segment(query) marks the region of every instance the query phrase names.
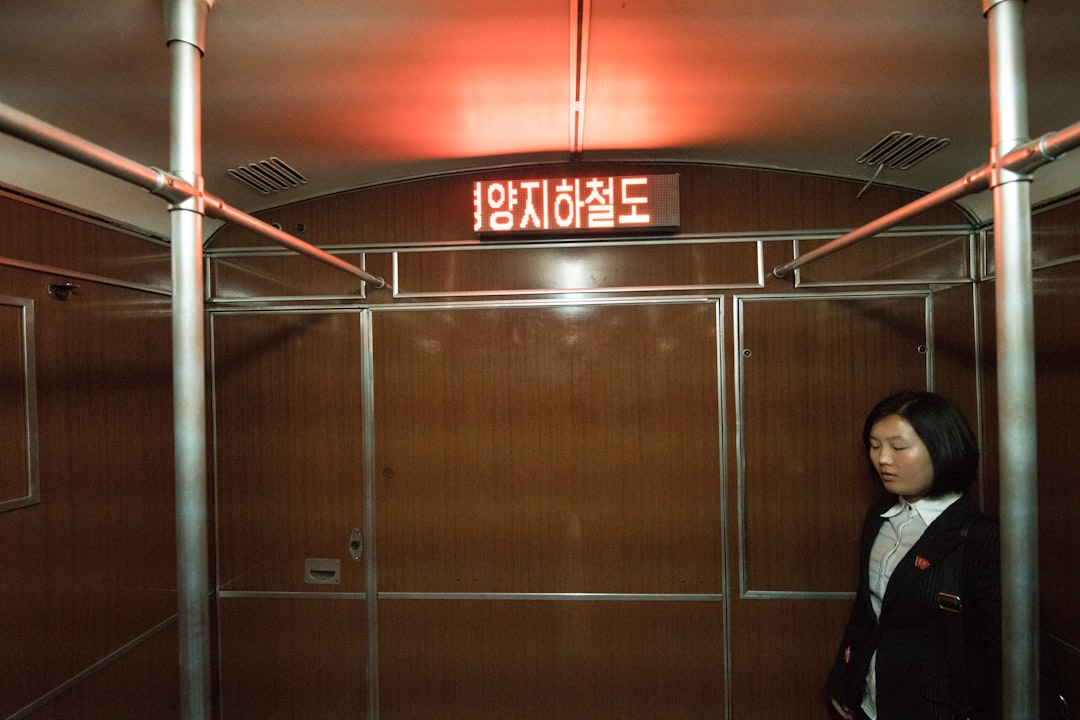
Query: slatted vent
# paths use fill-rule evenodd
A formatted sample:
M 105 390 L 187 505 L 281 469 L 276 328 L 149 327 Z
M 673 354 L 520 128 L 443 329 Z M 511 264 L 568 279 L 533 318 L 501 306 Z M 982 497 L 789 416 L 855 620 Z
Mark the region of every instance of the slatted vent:
M 863 153 L 855 162 L 875 166 L 905 170 L 940 150 L 949 144 L 950 140 L 946 138 L 930 137 L 897 131 L 893 131 Z
M 277 157 L 272 157 L 267 160 L 263 160 L 227 170 L 229 175 L 264 195 L 291 189 L 307 183 L 307 178 L 302 174 Z

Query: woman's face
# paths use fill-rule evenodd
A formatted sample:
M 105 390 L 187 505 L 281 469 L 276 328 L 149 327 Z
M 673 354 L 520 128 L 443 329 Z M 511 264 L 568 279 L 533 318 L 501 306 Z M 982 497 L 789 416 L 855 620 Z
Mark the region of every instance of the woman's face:
M 915 502 L 928 494 L 932 486 L 934 472 L 932 459 L 927 448 L 909 423 L 899 415 L 893 414 L 879 420 L 872 426 L 869 439 L 869 456 L 887 491 L 901 496 L 910 502 Z

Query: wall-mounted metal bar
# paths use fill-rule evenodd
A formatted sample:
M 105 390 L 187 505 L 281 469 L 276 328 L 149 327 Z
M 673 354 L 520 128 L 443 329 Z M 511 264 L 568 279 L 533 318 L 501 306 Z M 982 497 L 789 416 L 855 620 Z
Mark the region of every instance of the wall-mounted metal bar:
M 386 281 L 241 211 L 230 206 L 222 200 L 206 193 L 175 174 L 141 164 L 38 119 L 0 102 L 0 131 L 140 187 L 174 204 L 199 196 L 204 205 L 206 215 L 239 225 L 294 251 L 359 277 L 378 289 L 387 287 Z
M 774 268 L 773 275 L 781 279 L 794 270 L 815 260 L 835 252 L 857 242 L 881 233 L 934 207 L 970 194 L 984 190 L 989 186 L 989 170 L 984 167 L 969 173 L 962 178 L 884 216 L 822 246 L 804 254 L 792 261 Z
M 219 199 L 205 196 L 205 213 L 209 216 L 237 225 L 269 239 L 289 249 L 350 273 L 370 283 L 375 289 L 389 288 L 386 280 L 365 271 L 341 259 L 290 235 L 270 225 L 228 205 Z
M 39 264 L 0 256 L 0 266 L 10 267 L 16 269 L 54 276 L 72 280 L 81 280 L 97 284 L 135 290 L 147 293 L 169 296 L 171 292 L 167 289 L 138 283 L 134 283 L 114 278 L 76 271 L 58 267 Z
M 990 188 L 993 175 L 1002 170 L 1025 174 L 1053 161 L 1070 150 L 1080 147 L 1080 121 L 1058 132 L 1048 134 L 1037 140 L 1026 143 L 1003 155 L 997 161 L 971 171 L 961 178 L 880 218 L 773 269 L 773 276 L 782 278 L 801 267 L 862 240 L 872 237 L 937 206 Z

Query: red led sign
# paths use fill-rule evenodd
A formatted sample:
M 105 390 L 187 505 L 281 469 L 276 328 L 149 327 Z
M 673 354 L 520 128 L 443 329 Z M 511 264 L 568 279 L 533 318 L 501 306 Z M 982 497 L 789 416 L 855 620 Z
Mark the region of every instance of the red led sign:
M 649 229 L 676 229 L 679 224 L 679 176 L 675 174 L 661 175 L 611 176 L 517 180 L 476 181 L 473 188 L 474 232 L 488 235 L 508 234 L 585 232 L 621 232 Z

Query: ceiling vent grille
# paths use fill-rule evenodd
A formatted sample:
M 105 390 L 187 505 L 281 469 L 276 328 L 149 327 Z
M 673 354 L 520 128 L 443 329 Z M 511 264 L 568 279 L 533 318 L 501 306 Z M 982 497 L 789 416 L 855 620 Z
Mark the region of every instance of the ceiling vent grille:
M 245 184 L 264 195 L 291 189 L 307 183 L 307 178 L 302 174 L 277 157 L 272 157 L 267 160 L 263 160 L 227 170 L 228 175 Z
M 855 162 L 880 167 L 885 167 L 905 170 L 940 150 L 950 143 L 949 138 L 939 138 L 894 131 L 883 138 L 857 158 Z

